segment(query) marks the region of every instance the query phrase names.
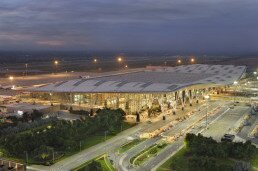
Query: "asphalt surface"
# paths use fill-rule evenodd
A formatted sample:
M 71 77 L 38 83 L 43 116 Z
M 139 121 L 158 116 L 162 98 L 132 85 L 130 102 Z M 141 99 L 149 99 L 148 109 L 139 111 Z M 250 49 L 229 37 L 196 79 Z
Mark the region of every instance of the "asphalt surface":
M 199 125 L 193 128 L 190 132 L 195 134 L 200 133 L 209 137 L 211 137 L 216 138 L 220 140 L 221 136 L 222 136 L 226 133 L 228 133 L 228 130 L 234 128 L 235 126 L 236 121 L 238 121 L 245 112 L 248 111 L 248 107 L 237 107 L 233 110 L 230 109 L 226 106 L 221 109 L 217 114 L 213 116 L 208 118 L 208 122 L 209 124 L 207 128 L 206 129 L 206 125 L 204 121 L 199 124 Z M 160 166 L 168 159 L 174 154 L 182 147 L 183 147 L 183 138 L 181 138 L 175 142 L 170 145 L 166 148 L 157 157 L 150 159 L 146 164 L 145 162 L 144 168 L 147 170 L 154 170 L 158 168 Z M 226 123 L 227 121 L 228 123 L 225 128 L 225 123 L 224 119 L 226 119 Z M 220 127 L 219 129 L 217 128 Z
M 233 130 L 231 130 L 237 126 L 238 125 L 235 125 L 243 115 L 249 112 L 250 108 L 251 107 L 245 106 L 235 106 L 234 109 L 230 109 L 227 113 L 220 118 L 214 123 L 209 126 L 209 130 L 208 128 L 204 133 L 203 131 L 203 135 L 208 137 L 210 136 L 214 139 L 218 141 L 220 141 L 221 137 L 225 134 L 228 133 L 232 133 Z
M 258 138 L 256 137 L 257 138 L 251 137 L 249 136 L 251 132 L 252 132 L 256 125 L 258 125 L 258 116 L 257 114 L 255 115 L 250 115 L 252 116 L 248 119 L 249 123 L 249 124 L 243 127 L 243 129 L 236 135 L 239 136 L 239 137 L 244 139 L 246 140 L 250 140 L 250 141 L 258 146 Z
M 127 138 L 130 136 L 134 137 L 142 131 L 151 126 L 155 127 L 155 123 L 147 124 L 140 124 L 137 126 L 124 131 L 113 138 L 83 151 L 67 158 L 49 167 L 41 166 L 32 166 L 27 170 L 58 170 L 63 171 L 70 170 L 80 165 L 89 160 L 105 153 L 108 153 L 109 159 L 113 161 L 115 167 L 120 171 L 135 170 L 139 171 L 146 170 L 152 170 L 163 163 L 174 153 L 183 145 L 183 134 L 176 140 L 170 144 L 161 151 L 156 156 L 149 159 L 140 166 L 133 166 L 130 163 L 130 159 L 139 153 L 143 150 L 158 142 L 162 141 L 163 137 L 161 136 L 172 136 L 178 134 L 183 131 L 187 130 L 189 132 L 195 133 L 202 132 L 203 135 L 207 136 L 211 136 L 217 140 L 220 140 L 221 137 L 231 129 L 235 127 L 235 123 L 239 120 L 244 113 L 248 112 L 249 107 L 243 106 L 237 106 L 233 109 L 228 108 L 229 104 L 221 101 L 218 101 L 209 103 L 208 111 L 210 115 L 207 118 L 208 127 L 206 129 L 206 118 L 207 108 L 202 108 L 202 110 L 197 112 L 193 115 L 185 120 L 176 124 L 170 129 L 163 133 L 163 135 L 154 138 L 148 139 L 135 146 L 129 150 L 124 153 L 120 154 L 117 153 L 118 148 L 125 143 L 129 141 Z M 218 107 L 222 108 L 218 111 L 212 113 L 211 110 Z M 192 128 L 188 130 L 189 126 Z
M 160 163 L 169 156 L 180 147 L 183 143 L 183 139 L 183 135 L 176 140 L 176 141 L 169 145 L 164 149 L 156 156 L 146 161 L 143 165 L 139 166 L 132 166 L 132 164 L 130 164 L 130 159 L 139 153 L 146 148 L 147 148 L 152 145 L 161 141 L 162 141 L 163 137 L 161 136 L 154 138 L 149 139 L 145 141 L 133 148 L 129 150 L 125 153 L 119 157 L 116 157 L 116 159 L 119 158 L 119 165 L 118 169 L 122 171 L 131 170 L 135 170 L 139 171 L 144 170 L 152 170 L 152 168 Z M 194 123 L 198 121 L 206 115 L 207 110 L 204 107 L 203 110 L 197 112 L 189 118 L 177 124 L 169 130 L 164 133 L 163 136 L 171 136 L 179 133 L 189 127 Z M 221 102 L 210 103 L 210 109 L 214 109 L 222 105 Z M 198 128 L 197 126 L 195 131 L 198 131 L 197 132 L 205 128 L 205 126 L 206 122 L 200 122 Z M 222 113 L 223 112 L 219 112 L 214 115 L 208 117 L 208 122 L 211 122 L 215 117 L 216 116 Z M 224 107 L 223 111 L 227 109 L 225 108 Z
M 49 171 L 68 171 L 84 163 L 85 162 L 110 151 L 112 151 L 118 148 L 127 141 L 127 137 L 130 135 L 135 134 L 135 132 L 139 131 L 144 125 L 141 124 L 129 129 L 122 132 L 116 136 L 110 139 L 105 142 L 101 143 L 87 149 L 83 150 L 83 151 L 71 156 L 64 159 L 60 161 L 49 167 L 40 165 L 33 165 L 29 167 L 28 166 L 28 170 Z
M 66 72 L 46 74 L 31 75 L 25 76 L 13 76 L 14 78 L 15 79 L 11 80 L 8 78 L 6 78 L 0 77 L 0 85 L 3 86 L 10 86 L 14 85 L 26 87 L 26 86 L 30 87 L 34 85 L 38 85 L 45 84 L 53 83 L 63 81 L 74 79 L 79 79 L 80 76 L 85 76 L 96 77 L 105 75 L 123 73 L 128 72 L 132 72 L 136 71 L 143 70 L 143 68 L 138 68 L 136 69 L 131 69 L 115 71 L 105 72 L 95 73 L 97 72 Z
M 120 160 L 116 160 L 117 155 L 114 155 L 119 147 L 130 140 L 127 140 L 128 137 L 133 137 L 137 135 L 141 132 L 145 130 L 150 127 L 154 127 L 157 125 L 163 125 L 159 122 L 154 122 L 150 124 L 144 123 L 142 123 L 135 127 L 129 129 L 122 132 L 116 136 L 110 139 L 105 142 L 98 144 L 72 156 L 66 158 L 60 161 L 49 167 L 40 165 L 33 165 L 28 167 L 28 170 L 38 170 L 43 171 L 48 170 L 63 171 L 70 170 L 84 163 L 85 162 L 105 153 L 107 153 L 111 156 L 114 156 L 114 160 L 115 164 L 119 165 L 119 164 L 115 162 Z M 144 146 L 148 147 L 148 144 L 151 145 L 156 142 L 154 142 L 151 138 L 149 141 L 145 142 Z M 142 149 L 137 150 L 141 152 Z
M 147 170 L 154 170 L 156 169 L 163 163 L 179 150 L 183 147 L 184 136 L 182 136 L 169 145 L 159 153 L 156 157 L 152 158 L 143 165 L 144 169 Z M 191 133 L 195 133 L 193 134 L 202 133 L 205 129 L 206 131 L 206 120 L 204 121 L 198 122 L 192 129 L 187 132 Z M 207 118 L 208 123 L 211 123 L 216 120 L 227 112 L 228 107 L 223 107 L 220 111 L 215 114 Z M 188 122 L 190 122 L 189 120 Z

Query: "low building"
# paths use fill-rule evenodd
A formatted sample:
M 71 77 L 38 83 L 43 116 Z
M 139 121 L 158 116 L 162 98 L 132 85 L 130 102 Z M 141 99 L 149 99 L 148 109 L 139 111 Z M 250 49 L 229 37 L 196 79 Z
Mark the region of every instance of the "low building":
M 0 112 L 5 114 L 6 115 L 21 116 L 26 112 L 30 113 L 34 111 L 32 110 L 37 110 L 43 113 L 50 113 L 48 112 L 52 111 L 52 106 L 40 105 L 35 104 L 21 103 L 10 103 L 12 104 L 0 105 Z
M 197 64 L 193 65 L 183 65 L 175 67 L 148 67 L 144 70 L 140 71 L 87 78 L 76 79 L 50 84 L 28 90 L 31 92 L 31 97 L 52 101 L 57 101 L 65 105 L 75 105 L 87 108 L 99 108 L 103 107 L 112 108 L 121 108 L 130 114 L 145 111 L 150 111 L 159 109 L 162 111 L 168 108 L 173 109 L 175 112 L 177 108 L 184 108 L 185 105 L 191 105 L 199 100 L 204 98 L 209 89 L 222 89 L 234 83 L 245 75 L 246 67 L 244 66 L 222 65 L 212 65 Z

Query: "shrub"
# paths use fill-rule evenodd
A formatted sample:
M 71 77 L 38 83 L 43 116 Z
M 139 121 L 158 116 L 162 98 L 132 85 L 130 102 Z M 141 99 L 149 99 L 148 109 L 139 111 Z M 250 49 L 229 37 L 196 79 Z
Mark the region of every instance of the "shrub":
M 210 138 L 205 137 L 200 134 L 197 135 L 193 134 L 187 134 L 185 140 L 187 149 L 192 153 L 201 156 L 219 157 L 220 158 L 230 157 L 240 159 L 248 159 L 252 158 L 255 154 L 255 149 L 256 149 L 254 145 L 252 145 L 250 141 L 245 142 L 245 143 L 240 142 L 234 143 L 236 142 L 221 142 L 219 143 L 214 140 L 210 137 Z
M 153 148 L 148 152 L 151 154 L 156 154 L 157 153 L 157 149 L 155 147 Z

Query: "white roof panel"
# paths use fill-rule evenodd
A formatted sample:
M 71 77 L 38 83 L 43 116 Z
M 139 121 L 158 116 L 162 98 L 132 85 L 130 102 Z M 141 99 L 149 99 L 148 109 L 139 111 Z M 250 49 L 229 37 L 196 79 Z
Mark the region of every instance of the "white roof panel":
M 179 88 L 187 87 L 187 86 L 199 84 L 213 84 L 224 85 L 233 84 L 233 82 L 241 78 L 247 68 L 244 66 L 222 65 L 212 65 L 196 64 L 194 65 L 183 65 L 175 67 L 157 67 L 157 69 L 154 67 L 148 70 L 137 72 L 125 73 L 113 75 L 109 75 L 87 79 L 85 78 L 61 82 L 55 84 L 51 84 L 34 89 L 31 91 L 56 92 L 83 92 L 87 93 L 104 92 L 162 92 L 173 91 Z

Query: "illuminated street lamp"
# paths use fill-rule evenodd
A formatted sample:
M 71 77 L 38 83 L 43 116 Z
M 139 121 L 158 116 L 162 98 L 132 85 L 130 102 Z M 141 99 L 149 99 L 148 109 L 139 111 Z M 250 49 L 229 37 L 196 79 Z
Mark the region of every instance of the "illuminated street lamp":
M 117 59 L 118 64 L 118 68 L 122 68 L 124 66 L 120 65 L 123 63 L 123 57 L 122 56 L 118 56 Z
M 191 63 L 194 63 L 195 61 L 194 57 L 193 59 L 192 57 L 190 60 Z
M 128 65 L 125 65 L 125 68 L 128 68 Z
M 93 64 L 96 65 L 92 67 L 96 69 L 97 71 L 98 69 L 98 60 L 99 59 L 95 58 L 93 60 Z
M 13 76 L 9 76 L 9 80 L 12 81 L 14 80 L 14 77 Z
M 59 61 L 57 60 L 54 61 L 55 68 L 55 72 L 57 75 L 57 67 L 59 63 Z
M 252 73 L 255 75 L 257 75 L 257 72 L 255 71 Z
M 27 77 L 28 69 L 28 63 L 26 63 L 25 66 L 25 74 Z
M 12 85 L 14 78 L 13 76 L 9 76 L 9 79 Z M 15 87 L 13 84 L 11 89 L 14 89 Z
M 123 60 L 122 57 L 118 57 L 117 60 L 120 64 Z
M 182 62 L 181 58 L 180 60 L 179 58 L 177 61 L 178 64 L 181 64 Z

